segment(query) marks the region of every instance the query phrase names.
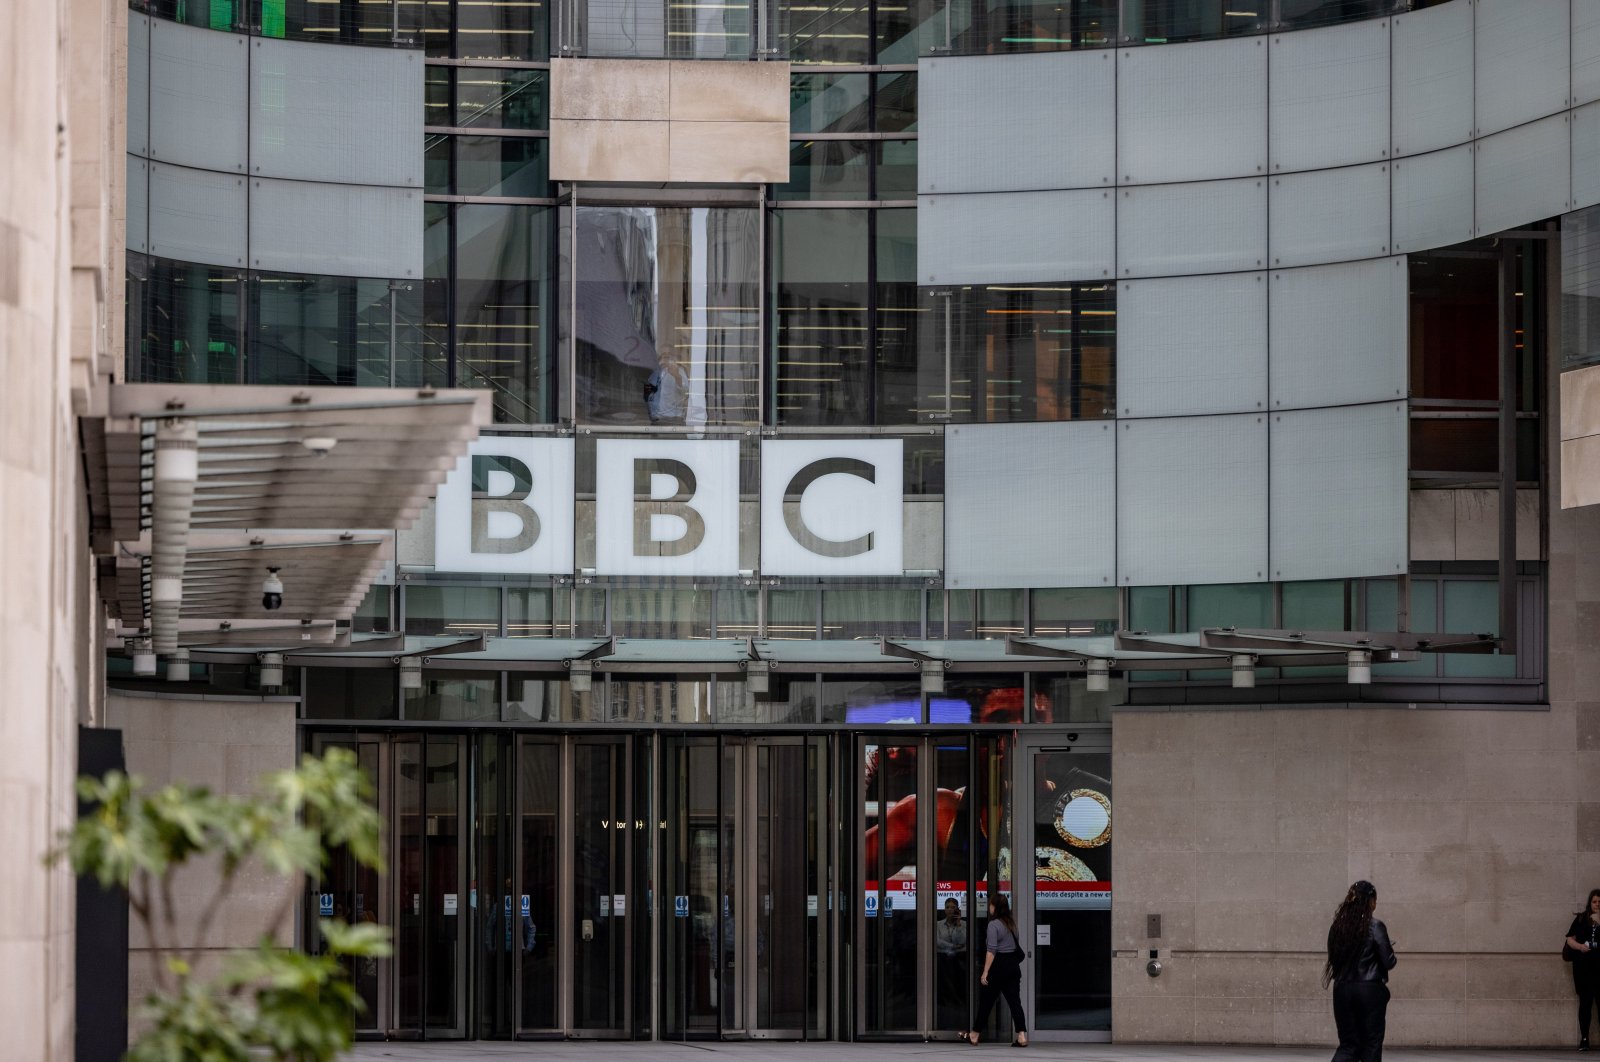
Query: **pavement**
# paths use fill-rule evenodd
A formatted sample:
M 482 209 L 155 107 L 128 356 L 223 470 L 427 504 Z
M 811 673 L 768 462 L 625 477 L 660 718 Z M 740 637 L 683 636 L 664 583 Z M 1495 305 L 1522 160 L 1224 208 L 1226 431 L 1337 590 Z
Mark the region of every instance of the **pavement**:
M 461 1043 L 360 1043 L 348 1058 L 357 1062 L 585 1062 L 717 1062 L 868 1062 L 892 1058 L 910 1062 L 945 1062 L 989 1056 L 1024 1059 L 1043 1056 L 1053 1062 L 1281 1062 L 1327 1062 L 1333 1046 L 1312 1048 L 1217 1045 L 1131 1045 L 1034 1042 L 1028 1049 L 1029 1054 L 1013 1055 L 1004 1042 L 973 1047 L 954 1042 L 920 1043 L 782 1043 L 758 1041 L 671 1043 L 663 1042 L 553 1041 L 524 1043 L 487 1042 Z M 1385 1048 L 1384 1062 L 1551 1062 L 1581 1058 L 1575 1050 Z

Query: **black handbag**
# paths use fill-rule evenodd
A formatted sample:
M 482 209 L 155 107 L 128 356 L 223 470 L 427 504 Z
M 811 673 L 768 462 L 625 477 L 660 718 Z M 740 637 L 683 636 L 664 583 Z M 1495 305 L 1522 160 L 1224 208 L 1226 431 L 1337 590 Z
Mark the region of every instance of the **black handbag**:
M 1561 953 L 1563 961 L 1570 963 L 1574 961 L 1579 953 L 1564 941 L 1563 942 Z

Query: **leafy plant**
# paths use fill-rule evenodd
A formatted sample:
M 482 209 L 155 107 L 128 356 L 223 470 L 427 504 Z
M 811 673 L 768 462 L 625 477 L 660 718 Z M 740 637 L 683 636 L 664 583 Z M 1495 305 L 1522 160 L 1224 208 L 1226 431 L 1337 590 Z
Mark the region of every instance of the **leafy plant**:
M 319 874 L 334 849 L 345 848 L 360 865 L 382 871 L 381 826 L 369 780 L 349 750 L 333 747 L 321 758 L 307 755 L 298 768 L 268 775 L 258 796 L 216 795 L 204 787 L 174 784 L 146 793 L 141 780 L 117 771 L 78 780 L 79 797 L 95 805 L 62 839 L 49 861 L 66 859 L 78 874 L 91 874 L 105 887 L 125 890 L 132 914 L 144 928 L 156 987 L 139 1012 L 146 1028 L 127 1055 L 132 1062 L 231 1062 L 267 1058 L 305 1062 L 331 1060 L 351 1045 L 352 1016 L 364 1006 L 349 979 L 344 961 L 389 955 L 388 931 L 378 925 L 320 921 L 325 953 L 311 956 L 275 943 L 290 919 L 302 890 L 288 884 Z M 284 879 L 284 894 L 257 946 L 228 952 L 213 975 L 202 978 L 197 968 L 213 927 L 245 868 L 256 865 Z M 188 935 L 180 929 L 173 880 L 182 868 L 209 861 L 217 866 L 217 882 Z

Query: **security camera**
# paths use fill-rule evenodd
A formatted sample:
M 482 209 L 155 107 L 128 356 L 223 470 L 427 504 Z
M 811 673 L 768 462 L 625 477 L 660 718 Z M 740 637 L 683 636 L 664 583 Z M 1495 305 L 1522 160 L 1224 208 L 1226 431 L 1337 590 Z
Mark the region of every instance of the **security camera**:
M 283 585 L 277 574 L 280 569 L 276 567 L 268 567 L 268 575 L 262 582 L 262 597 L 261 604 L 264 609 L 270 611 L 279 609 L 282 605 Z

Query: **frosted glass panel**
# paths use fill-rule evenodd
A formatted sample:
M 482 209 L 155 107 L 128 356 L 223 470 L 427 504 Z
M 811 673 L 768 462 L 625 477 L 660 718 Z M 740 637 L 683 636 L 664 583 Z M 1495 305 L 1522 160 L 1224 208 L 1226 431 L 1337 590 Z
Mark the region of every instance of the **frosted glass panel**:
M 1407 276 L 1403 257 L 1358 262 L 1273 271 L 1270 281 L 1270 334 L 1272 407 L 1276 410 L 1402 399 L 1407 388 Z
M 247 195 L 244 176 L 184 168 L 152 162 L 149 167 L 149 254 L 189 262 L 233 267 L 245 265 L 247 226 Z
M 128 92 L 126 149 L 128 153 L 142 156 L 148 153 L 149 131 L 150 47 L 150 17 L 130 11 L 128 31 Z
M 1570 93 L 1569 4 L 1555 0 L 1475 0 L 1476 34 L 1475 80 L 1476 135 L 1480 137 L 1554 113 L 1567 106 Z
M 150 158 L 191 167 L 242 173 L 246 170 L 247 130 L 248 57 L 245 37 L 153 19 L 150 28 Z
M 128 250 L 143 253 L 148 251 L 148 212 L 149 184 L 148 165 L 145 160 L 127 155 L 126 241 Z
M 1457 243 L 1471 238 L 1473 231 L 1473 147 L 1465 145 L 1397 160 L 1392 166 L 1392 236 L 1394 252 L 1413 252 Z
M 1058 52 L 923 60 L 919 68 L 918 107 L 921 150 L 917 161 L 920 192 L 958 192 L 1103 187 L 1111 185 L 1116 140 L 1116 80 L 1111 51 L 1071 53 Z M 1070 116 L 1071 135 L 1040 135 L 1040 115 Z
M 1572 203 L 1574 209 L 1600 204 L 1600 103 L 1594 103 L 1572 111 L 1571 140 L 1572 162 Z
M 1260 272 L 1130 281 L 1119 284 L 1118 313 L 1117 391 L 1121 416 L 1144 417 L 1262 411 L 1267 400 L 1267 275 Z
M 1271 547 L 1272 577 L 1277 580 L 1300 580 L 1393 574 L 1404 570 L 1407 562 L 1407 420 L 1404 402 L 1274 413 L 1271 426 Z
M 917 252 L 919 281 L 925 284 L 1101 280 L 1110 276 L 1114 261 L 1115 207 L 1110 191 L 1087 190 L 924 196 L 919 198 Z
M 1116 434 L 1110 422 L 1005 425 L 953 425 L 947 430 L 945 532 L 946 584 L 950 588 L 1108 586 L 1113 582 L 1116 553 Z M 1015 519 L 996 519 L 996 514 L 1014 514 Z
M 1390 176 L 1388 163 L 1274 176 L 1270 192 L 1271 251 L 1273 266 L 1294 266 L 1381 256 L 1389 253 Z
M 1118 276 L 1157 276 L 1249 270 L 1262 267 L 1266 258 L 1267 190 L 1264 178 L 1122 189 L 1118 203 Z
M 1565 212 L 1570 203 L 1570 117 L 1561 114 L 1484 138 L 1477 143 L 1475 204 L 1477 232 L 1482 236 Z
M 263 270 L 365 277 L 405 278 L 421 276 L 423 224 L 421 192 L 394 189 L 265 179 L 252 181 L 250 232 L 252 267 Z
M 1571 35 L 1571 81 L 1572 105 L 1576 106 L 1600 100 L 1600 5 L 1592 2 L 1573 3 Z
M 1270 151 L 1273 172 L 1372 162 L 1385 157 L 1389 146 L 1389 32 L 1387 20 L 1367 20 L 1342 26 L 1273 35 L 1270 51 Z
M 1259 581 L 1267 578 L 1268 435 L 1265 415 L 1242 415 L 1125 421 L 1118 424 L 1118 582 L 1143 585 Z
M 1473 8 L 1467 3 L 1449 3 L 1396 17 L 1393 21 L 1392 44 L 1393 151 L 1397 155 L 1415 154 L 1465 142 L 1471 138 L 1473 121 Z
M 1264 38 L 1177 44 L 1118 51 L 1118 177 L 1122 183 L 1167 183 L 1264 174 L 1267 160 L 1266 119 L 1267 50 Z
M 308 180 L 420 187 L 423 158 L 422 127 L 417 118 L 423 107 L 423 61 L 418 51 L 286 41 L 256 38 L 252 47 L 250 148 L 252 175 Z

